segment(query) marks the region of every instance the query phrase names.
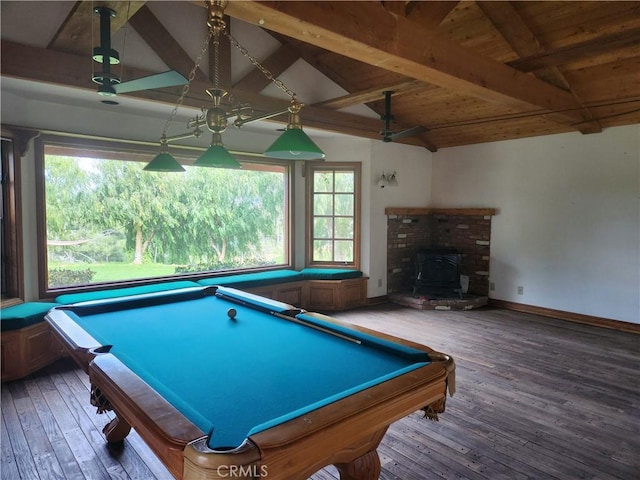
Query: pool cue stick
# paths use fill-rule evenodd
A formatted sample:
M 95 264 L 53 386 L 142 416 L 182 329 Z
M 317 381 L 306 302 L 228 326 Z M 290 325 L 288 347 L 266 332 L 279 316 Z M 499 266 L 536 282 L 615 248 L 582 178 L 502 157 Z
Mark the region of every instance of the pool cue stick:
M 362 344 L 361 340 L 356 339 L 339 333 L 326 328 L 303 321 L 298 319 L 294 317 L 290 317 L 276 312 L 272 312 L 273 315 L 286 320 L 321 331 L 321 332 L 329 334 L 357 344 Z

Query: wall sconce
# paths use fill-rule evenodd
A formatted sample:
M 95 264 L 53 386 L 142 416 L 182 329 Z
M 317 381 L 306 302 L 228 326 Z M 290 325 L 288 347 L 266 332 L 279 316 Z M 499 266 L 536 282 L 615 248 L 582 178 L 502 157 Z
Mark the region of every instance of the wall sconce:
M 385 173 L 384 170 L 378 179 L 376 184 L 381 188 L 385 188 L 386 186 L 393 187 L 398 186 L 397 175 L 395 171 L 393 172 Z

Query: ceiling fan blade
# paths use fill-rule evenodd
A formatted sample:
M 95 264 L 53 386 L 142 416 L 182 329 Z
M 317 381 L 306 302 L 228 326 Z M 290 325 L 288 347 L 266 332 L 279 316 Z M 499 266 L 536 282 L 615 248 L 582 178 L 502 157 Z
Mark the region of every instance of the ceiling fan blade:
M 402 131 L 391 133 L 384 137 L 391 139 L 389 140 L 394 140 L 407 137 L 416 136 L 428 131 L 427 127 L 421 126 L 417 126 Z
M 125 82 L 115 86 L 116 93 L 118 94 L 143 90 L 149 90 L 175 86 L 187 84 L 187 79 L 178 72 L 172 70 L 163 73 L 155 74 Z

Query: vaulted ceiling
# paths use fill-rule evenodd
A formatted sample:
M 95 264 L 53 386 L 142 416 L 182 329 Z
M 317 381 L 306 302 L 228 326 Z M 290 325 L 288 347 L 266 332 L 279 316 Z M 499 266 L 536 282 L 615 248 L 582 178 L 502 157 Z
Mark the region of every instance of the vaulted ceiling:
M 640 123 L 640 2 L 515 1 L 336 1 L 230 1 L 224 12 L 233 19 L 260 27 L 280 44 L 275 52 L 259 61 L 275 75 L 280 75 L 301 58 L 348 93 L 323 99 L 302 109 L 303 125 L 370 138 L 380 138 L 381 119 L 349 112 L 349 107 L 365 105 L 381 116 L 384 112 L 383 92 L 392 91 L 393 130 L 417 126 L 427 127 L 421 135 L 397 140 L 435 150 L 445 147 L 574 131 L 596 135 L 607 127 Z M 26 39 L 39 2 L 3 2 L 2 56 L 0 70 L 2 75 L 83 89 L 96 89 L 86 74 L 92 67 L 88 52 L 95 41 L 93 7 L 104 4 L 118 12 L 111 25 L 114 34 L 127 23 L 169 68 L 188 76 L 198 52 L 189 52 L 151 10 L 166 2 L 119 1 L 47 2 L 48 12 L 56 2 L 66 14 L 55 22 L 46 45 L 20 38 L 15 27 L 5 36 L 5 16 L 22 21 Z M 257 112 L 281 108 L 287 102 L 261 93 L 270 82 L 256 69 L 231 84 L 229 42 L 221 44 L 221 83 L 230 86 L 235 99 L 250 101 Z M 198 70 L 183 104 L 198 107 L 208 99 L 204 93 L 214 73 Z M 174 105 L 182 87 L 175 87 L 127 94 Z M 122 75 L 134 79 L 153 72 L 127 64 Z M 192 4 L 204 7 L 204 2 L 176 2 L 193 9 Z

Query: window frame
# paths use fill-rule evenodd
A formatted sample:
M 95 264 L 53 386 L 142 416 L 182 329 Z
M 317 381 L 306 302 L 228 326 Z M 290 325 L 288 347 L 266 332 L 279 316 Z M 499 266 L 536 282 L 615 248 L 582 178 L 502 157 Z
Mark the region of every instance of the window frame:
M 361 253 L 361 162 L 328 162 L 307 162 L 305 166 L 306 225 L 305 234 L 306 255 L 305 266 L 312 268 L 347 268 L 360 269 Z M 352 262 L 336 261 L 313 261 L 313 243 L 314 205 L 313 201 L 314 195 L 314 173 L 318 171 L 347 172 L 354 172 L 354 222 L 353 253 L 354 257 Z
M 94 283 L 89 284 L 50 288 L 48 284 L 48 261 L 46 235 L 46 210 L 44 166 L 45 162 L 45 145 L 76 148 L 82 150 L 109 152 L 112 159 L 126 161 L 140 161 L 141 155 L 145 155 L 148 160 L 157 154 L 157 145 L 146 142 L 139 142 L 60 134 L 48 134 L 37 137 L 34 143 L 34 151 L 36 174 L 36 211 L 38 255 L 38 285 L 40 298 L 51 298 L 61 294 L 144 285 L 177 280 L 195 280 L 239 273 L 246 273 L 293 268 L 294 252 L 292 203 L 294 198 L 294 161 L 268 159 L 259 154 L 232 152 L 241 163 L 250 163 L 266 165 L 276 165 L 285 167 L 285 204 L 283 213 L 285 218 L 284 227 L 285 244 L 284 251 L 287 256 L 286 262 L 273 267 L 255 267 L 231 270 L 187 273 L 148 278 Z M 172 145 L 171 150 L 177 160 L 184 165 L 192 165 L 204 149 L 196 147 L 189 147 Z M 124 157 L 131 156 L 131 160 Z
M 21 176 L 20 161 L 33 134 L 2 127 L 1 137 L 2 143 L 1 155 L 2 169 L 2 206 L 3 210 L 2 235 L 3 239 L 2 252 L 2 262 L 4 269 L 2 281 L 1 306 L 5 307 L 20 303 L 24 300 L 25 291 L 24 286 L 23 249 L 21 186 Z

